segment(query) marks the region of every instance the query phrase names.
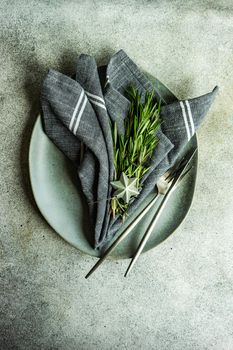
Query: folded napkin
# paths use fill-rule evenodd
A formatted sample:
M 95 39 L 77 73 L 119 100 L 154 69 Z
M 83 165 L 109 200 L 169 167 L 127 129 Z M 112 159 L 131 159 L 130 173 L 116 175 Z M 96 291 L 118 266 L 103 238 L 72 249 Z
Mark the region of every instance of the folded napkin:
M 87 199 L 90 217 L 94 230 L 93 247 L 99 248 L 112 238 L 122 224 L 120 217 L 110 218 L 110 198 L 113 191 L 110 183 L 113 179 L 114 166 L 113 161 L 113 151 L 110 120 L 117 122 L 119 132 L 124 134 L 124 122 L 130 103 L 125 96 L 125 89 L 130 85 L 135 86 L 141 94 L 142 102 L 149 89 L 162 104 L 161 111 L 162 124 L 157 133 L 159 143 L 155 150 L 149 163 L 150 169 L 144 176 L 140 193 L 130 205 L 128 212 L 129 217 L 153 189 L 158 179 L 169 167 L 173 165 L 182 149 L 193 136 L 211 105 L 217 91 L 217 86 L 212 92 L 194 99 L 182 101 L 171 101 L 166 99 L 159 90 L 139 69 L 123 50 L 119 50 L 110 60 L 106 68 L 106 75 L 103 83 L 94 58 L 83 54 L 79 57 L 75 79 L 69 77 L 53 70 L 49 71 L 43 84 L 41 98 L 44 126 L 46 134 L 72 162 L 76 167 L 83 191 Z

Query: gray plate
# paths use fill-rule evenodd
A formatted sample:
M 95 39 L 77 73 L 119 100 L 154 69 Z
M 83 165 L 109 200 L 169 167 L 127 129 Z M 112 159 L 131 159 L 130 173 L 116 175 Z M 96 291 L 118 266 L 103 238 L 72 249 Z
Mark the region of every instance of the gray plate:
M 92 248 L 89 243 L 89 233 L 92 231 L 89 225 L 87 205 L 80 188 L 75 170 L 66 158 L 44 133 L 40 116 L 38 116 L 32 133 L 29 154 L 29 167 L 32 190 L 38 207 L 42 214 L 53 229 L 66 241 L 84 253 L 94 256 L 99 256 L 100 253 Z M 144 250 L 144 252 L 156 246 L 167 238 L 180 224 L 186 215 L 190 207 L 194 193 L 197 168 L 197 153 L 192 162 L 193 168 L 183 180 L 171 197 L 164 212 L 162 214 L 155 229 L 148 242 Z M 150 221 L 153 216 L 157 206 L 155 206 L 143 219 L 131 233 L 112 253 L 111 258 L 127 258 L 131 257 Z M 174 95 L 162 84 L 156 79 L 147 74 L 154 83 L 166 101 L 170 103 L 176 99 Z M 147 199 L 127 222 L 127 225 L 143 208 L 153 196 L 153 193 Z M 190 141 L 183 153 L 192 148 L 197 146 L 197 139 L 195 135 Z M 118 234 L 124 229 L 123 225 Z

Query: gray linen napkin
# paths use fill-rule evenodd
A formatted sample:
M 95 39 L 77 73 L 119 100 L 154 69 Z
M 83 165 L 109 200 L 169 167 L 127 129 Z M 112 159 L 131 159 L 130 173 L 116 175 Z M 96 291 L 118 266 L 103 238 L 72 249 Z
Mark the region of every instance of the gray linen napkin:
M 142 100 L 145 95 L 146 90 L 153 91 L 156 98 L 162 102 L 161 113 L 160 112 L 162 123 L 158 135 L 160 141 L 158 146 L 155 150 L 150 163 L 151 167 L 150 171 L 144 176 L 143 182 L 143 187 L 140 193 L 130 206 L 128 212 L 129 217 L 154 188 L 160 176 L 174 164 L 180 152 L 194 134 L 208 111 L 218 90 L 217 85 L 211 92 L 197 98 L 181 101 L 176 101 L 171 103 L 164 98 L 160 91 L 140 70 L 137 66 L 122 49 L 111 58 L 107 67 L 106 78 L 107 86 L 104 95 L 107 108 L 111 117 L 114 112 L 117 117 L 117 108 L 115 104 L 113 106 L 111 95 L 120 102 L 122 111 L 127 106 L 125 99 L 121 97 L 129 84 L 133 85 L 139 90 L 142 95 Z M 122 223 L 119 217 L 111 221 L 108 230 L 106 240 L 110 239 L 120 227 Z M 123 124 L 124 114 L 118 114 L 119 122 L 123 133 Z M 167 141 L 161 142 L 165 136 L 170 144 L 170 149 Z
M 157 135 L 160 141 L 150 161 L 150 171 L 144 176 L 142 189 L 139 195 L 131 204 L 128 212 L 129 216 L 153 189 L 158 179 L 175 161 L 180 151 L 193 135 L 209 108 L 216 93 L 217 87 L 210 93 L 195 99 L 168 103 L 157 88 L 151 83 L 124 51 L 120 50 L 111 59 L 107 66 L 105 88 L 101 87 L 97 66 L 94 59 L 87 55 L 81 55 L 77 64 L 76 81 L 51 69 L 43 83 L 41 99 L 45 131 L 51 139 L 75 165 L 81 182 L 82 189 L 88 201 L 90 216 L 94 229 L 94 247 L 99 248 L 112 238 L 123 222 L 117 217 L 110 220 L 109 211 L 109 199 L 111 195 L 111 190 L 110 182 L 113 178 L 113 153 L 111 133 L 109 118 L 117 122 L 119 132 L 124 134 L 124 121 L 130 104 L 124 94 L 127 87 L 132 84 L 141 92 L 143 101 L 147 89 L 154 91 L 155 97 L 163 103 L 161 110 L 161 117 L 163 121 Z
M 94 230 L 95 239 L 93 243 L 96 247 L 101 240 L 101 236 L 107 228 L 108 218 L 107 212 L 109 193 L 110 192 L 109 183 L 112 179 L 113 164 L 111 151 L 107 152 L 111 144 L 109 139 L 110 125 L 108 131 L 102 129 L 104 122 L 101 120 L 101 126 L 94 106 L 98 107 L 102 111 L 101 116 L 108 118 L 104 101 L 101 95 L 94 97 L 87 97 L 89 92 L 85 90 L 78 82 L 54 70 L 50 70 L 44 82 L 42 90 L 42 106 L 45 132 L 73 163 L 77 169 L 83 192 L 87 198 L 90 216 Z M 84 146 L 83 156 L 80 162 L 82 143 Z

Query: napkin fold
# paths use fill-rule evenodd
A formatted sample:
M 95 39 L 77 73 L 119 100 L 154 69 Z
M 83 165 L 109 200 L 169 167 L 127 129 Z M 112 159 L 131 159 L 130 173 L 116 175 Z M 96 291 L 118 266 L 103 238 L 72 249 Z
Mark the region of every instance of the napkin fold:
M 50 69 L 42 86 L 41 100 L 45 132 L 48 136 L 57 146 L 72 162 L 76 167 L 83 191 L 87 199 L 90 217 L 94 230 L 93 247 L 99 248 L 112 238 L 122 224 L 120 217 L 110 218 L 110 200 L 112 189 L 110 183 L 113 179 L 114 170 L 112 141 L 110 120 L 117 122 L 119 133 L 124 134 L 124 119 L 126 118 L 130 102 L 125 96 L 125 90 L 129 85 L 133 85 L 139 90 L 143 102 L 146 91 L 153 91 L 156 99 L 162 101 L 161 114 L 162 123 L 157 133 L 159 143 L 155 150 L 149 163 L 150 169 L 145 175 L 142 181 L 143 187 L 139 194 L 130 205 L 128 212 L 129 217 L 154 188 L 158 179 L 168 168 L 174 164 L 181 150 L 193 136 L 210 107 L 217 92 L 217 87 L 211 92 L 197 98 L 181 101 L 168 101 L 159 88 L 146 77 L 124 51 L 120 49 L 110 60 L 106 69 L 106 75 L 104 87 L 102 86 L 98 68 L 93 57 L 82 54 L 78 59 L 75 79 Z

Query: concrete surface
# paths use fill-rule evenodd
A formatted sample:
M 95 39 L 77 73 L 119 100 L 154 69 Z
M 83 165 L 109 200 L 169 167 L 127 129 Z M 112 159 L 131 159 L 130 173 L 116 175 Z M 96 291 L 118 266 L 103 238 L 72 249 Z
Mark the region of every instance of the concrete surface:
M 0 0 L 0 91 L 1 141 L 0 148 L 1 166 L 0 177 L 1 191 L 0 212 L 1 217 L 0 234 L 1 271 L 0 324 L 0 349 L 55 349 L 64 350 L 123 349 L 194 350 L 213 349 L 220 350 L 233 349 L 233 204 L 232 163 L 233 145 L 232 141 L 233 89 L 233 1 L 196 0 L 190 1 L 52 1 Z M 199 133 L 200 156 L 198 178 L 194 202 L 187 218 L 177 232 L 161 245 L 143 256 L 127 280 L 122 276 L 129 261 L 107 261 L 89 281 L 83 277 L 96 260 L 81 254 L 57 236 L 40 215 L 33 201 L 28 179 L 27 159 L 30 134 L 38 109 L 38 100 L 41 83 L 49 66 L 70 74 L 74 69 L 77 55 L 84 52 L 94 55 L 100 64 L 106 62 L 109 56 L 120 48 L 124 49 L 136 62 L 161 80 L 180 98 L 193 97 L 209 91 L 218 83 L 221 90 L 216 101 Z

